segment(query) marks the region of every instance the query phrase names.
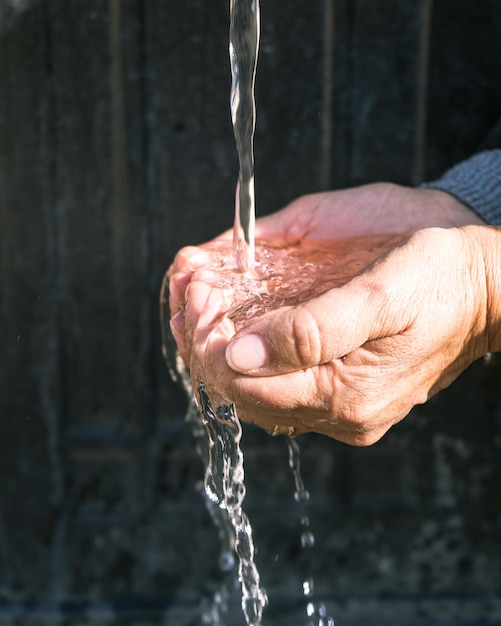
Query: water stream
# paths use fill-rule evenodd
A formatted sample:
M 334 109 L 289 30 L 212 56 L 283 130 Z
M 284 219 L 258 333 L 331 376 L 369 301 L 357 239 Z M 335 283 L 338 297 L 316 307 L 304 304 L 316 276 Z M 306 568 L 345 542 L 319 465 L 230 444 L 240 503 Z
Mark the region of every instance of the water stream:
M 236 204 L 234 228 L 234 247 L 238 270 L 252 271 L 255 259 L 254 242 L 255 202 L 254 171 L 254 151 L 253 147 L 256 118 L 256 109 L 254 91 L 260 35 L 260 13 L 259 0 L 230 0 L 229 50 L 232 81 L 231 85 L 230 102 L 231 114 L 239 161 L 239 176 L 236 193 Z
M 321 242 L 272 245 L 270 241 L 256 246 L 254 235 L 255 210 L 253 141 L 256 118 L 254 91 L 260 29 L 259 0 L 230 0 L 230 38 L 229 48 L 232 82 L 230 99 L 231 113 L 239 161 L 239 174 L 236 194 L 233 244 L 212 245 L 212 266 L 205 269 L 217 271 L 218 279 L 212 288 L 231 294 L 232 302 L 213 323 L 194 339 L 189 371 L 178 355 L 168 325 L 170 314 L 168 307 L 168 279 L 162 289 L 163 350 L 172 377 L 182 383 L 191 401 L 187 417 L 194 436 L 196 448 L 205 466 L 204 489 L 206 505 L 218 531 L 221 547 L 219 566 L 223 580 L 202 615 L 202 623 L 211 626 L 224 626 L 229 601 L 240 584 L 242 611 L 248 626 L 260 626 L 268 600 L 255 563 L 252 527 L 243 509 L 245 494 L 243 455 L 240 446 L 242 431 L 234 404 L 225 399 L 206 365 L 206 356 L 215 337 L 227 340 L 235 331 L 254 317 L 281 306 L 298 303 L 344 283 L 388 247 L 388 240 L 374 237 L 361 241 L 341 242 L 326 246 Z M 301 515 L 301 549 L 310 551 L 315 542 L 308 511 L 309 494 L 303 483 L 300 470 L 300 450 L 296 440 L 286 438 L 289 454 L 289 463 L 295 483 L 294 497 Z M 316 599 L 313 580 L 306 571 L 302 584 L 307 626 L 334 626 L 323 603 Z M 197 353 L 197 340 L 202 346 Z
M 235 269 L 234 250 L 228 242 L 210 243 L 211 257 L 204 270 L 214 274 L 213 290 L 231 294 L 231 302 L 225 301 L 225 308 L 216 315 L 213 322 L 194 338 L 189 372 L 177 353 L 174 341 L 169 331 L 168 280 L 164 283 L 161 297 L 164 338 L 163 349 L 172 377 L 182 383 L 192 401 L 187 417 L 193 432 L 198 452 L 206 468 L 204 486 L 207 508 L 217 527 L 221 543 L 220 570 L 225 576 L 210 605 L 204 610 L 203 623 L 212 626 L 223 626 L 228 601 L 235 591 L 237 577 L 241 589 L 242 609 L 249 626 L 260 626 L 267 600 L 254 559 L 254 549 L 251 525 L 243 510 L 245 491 L 243 457 L 240 447 L 241 429 L 234 405 L 223 396 L 217 374 L 213 373 L 206 359 L 216 342 L 226 341 L 239 329 L 255 317 L 278 307 L 297 304 L 345 283 L 400 238 L 374 236 L 336 242 L 299 242 L 292 244 L 257 243 L 255 267 L 251 276 Z M 309 494 L 303 483 L 300 470 L 300 452 L 297 440 L 286 438 L 289 451 L 289 463 L 294 479 L 294 498 L 297 504 L 301 527 L 300 539 L 302 551 L 310 552 L 315 542 L 308 511 Z M 333 622 L 322 603 L 316 599 L 312 577 L 305 571 L 302 588 L 305 600 L 306 626 L 332 626 Z

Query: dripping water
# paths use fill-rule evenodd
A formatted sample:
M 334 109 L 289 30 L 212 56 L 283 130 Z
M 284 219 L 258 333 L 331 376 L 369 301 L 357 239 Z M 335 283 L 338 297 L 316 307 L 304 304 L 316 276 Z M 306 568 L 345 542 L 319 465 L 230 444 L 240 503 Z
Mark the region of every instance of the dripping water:
M 240 448 L 241 431 L 235 407 L 223 403 L 214 410 L 205 384 L 203 366 L 197 376 L 187 370 L 177 351 L 169 326 L 169 277 L 167 273 L 161 292 L 163 351 L 172 378 L 183 385 L 192 402 L 186 418 L 194 434 L 196 448 L 206 468 L 204 493 L 207 507 L 219 533 L 221 552 L 219 561 L 220 571 L 226 575 L 224 582 L 214 595 L 212 603 L 203 613 L 203 625 L 223 626 L 229 598 L 233 596 L 238 582 L 242 585 L 242 605 L 250 625 L 259 626 L 267 600 L 254 563 L 254 548 L 250 524 L 241 507 L 245 495 L 243 457 Z M 225 314 L 238 330 L 254 318 L 279 307 L 298 304 L 344 284 L 355 274 L 401 240 L 401 235 L 356 238 L 323 247 L 317 242 L 313 245 L 303 242 L 288 247 L 280 245 L 258 245 L 255 271 L 252 277 L 234 271 L 232 247 L 227 245 L 219 247 L 207 269 L 217 270 L 220 277 L 219 288 L 232 289 L 235 301 Z M 316 539 L 311 530 L 308 510 L 309 496 L 300 473 L 300 451 L 297 440 L 288 438 L 289 463 L 294 479 L 294 499 L 301 514 L 301 547 L 306 555 L 311 554 Z M 307 626 L 332 626 L 333 622 L 322 603 L 317 601 L 312 577 L 307 572 L 303 578 L 303 593 L 306 602 Z M 235 555 L 239 562 L 237 574 Z
M 243 510 L 242 505 L 245 495 L 243 456 L 240 446 L 242 430 L 234 405 L 221 405 L 214 411 L 203 382 L 200 382 L 197 391 L 202 420 L 207 431 L 209 442 L 209 457 L 206 469 L 204 484 L 207 497 L 227 513 L 227 518 L 233 531 L 234 541 L 234 552 L 238 558 L 238 577 L 242 590 L 242 609 L 248 626 L 260 626 L 262 619 L 263 611 L 268 602 L 266 593 L 260 584 L 260 577 L 254 559 L 255 552 L 251 525 L 247 516 Z
M 238 577 L 242 591 L 242 609 L 248 626 L 257 626 L 261 624 L 263 611 L 267 603 L 267 594 L 260 584 L 260 577 L 254 559 L 254 546 L 251 524 L 242 507 L 245 493 L 243 455 L 240 446 L 242 430 L 234 405 L 221 405 L 214 410 L 203 381 L 199 381 L 197 389 L 199 407 L 208 438 L 208 446 L 204 484 L 207 497 L 220 511 L 211 511 L 219 529 L 223 547 L 219 566 L 233 571 L 234 553 L 238 559 Z M 255 219 L 254 158 L 253 144 L 256 116 L 254 92 L 260 29 L 259 0 L 230 0 L 229 50 L 231 74 L 230 108 L 239 161 L 239 174 L 236 193 L 233 247 L 237 270 L 247 273 L 253 271 L 255 260 L 254 227 Z M 219 608 L 226 609 L 225 601 L 218 602 L 222 594 L 216 594 L 212 607 L 216 620 L 220 618 Z
M 220 551 L 218 563 L 223 580 L 214 593 L 210 602 L 204 601 L 202 609 L 202 624 L 210 626 L 224 626 L 224 617 L 228 609 L 228 602 L 234 592 L 238 582 L 235 572 L 235 534 L 233 526 L 229 520 L 227 510 L 209 497 L 204 481 L 198 487 L 203 497 L 207 510 L 218 533 L 220 544 Z M 174 340 L 168 329 L 168 291 L 165 284 L 162 289 L 162 350 L 171 378 L 183 387 L 189 399 L 189 404 L 185 419 L 191 430 L 195 444 L 195 449 L 205 468 L 210 466 L 210 440 L 204 423 L 201 419 L 200 409 L 195 400 L 190 374 L 179 355 Z
M 241 587 L 241 606 L 248 626 L 260 626 L 267 600 L 254 559 L 254 545 L 251 524 L 243 509 L 245 493 L 243 455 L 240 446 L 242 431 L 234 405 L 221 405 L 214 408 L 203 380 L 194 381 L 179 358 L 171 371 L 175 380 L 181 379 L 192 401 L 187 416 L 195 438 L 197 450 L 205 465 L 204 488 L 206 505 L 218 531 L 221 544 L 219 568 L 226 576 L 202 616 L 202 622 L 211 626 L 224 626 L 228 603 L 238 581 Z M 230 99 L 231 114 L 239 161 L 239 173 L 236 194 L 233 239 L 233 252 L 236 269 L 247 275 L 254 275 L 255 265 L 254 225 L 255 221 L 254 157 L 253 145 L 256 116 L 254 91 L 259 43 L 260 21 L 259 0 L 230 0 L 230 17 L 229 50 L 232 81 Z M 324 604 L 315 600 L 313 579 L 304 577 L 303 594 L 306 600 L 307 626 L 333 626 L 334 621 L 328 616 Z M 295 498 L 300 507 L 306 506 L 309 496 L 301 477 L 299 465 L 300 451 L 296 441 L 288 439 L 289 457 L 295 483 Z M 309 527 L 309 515 L 302 516 L 301 546 L 304 551 L 313 548 L 315 538 Z M 175 352 L 167 346 L 169 332 L 164 334 L 164 354 L 169 362 Z
M 310 526 L 310 520 L 308 512 L 308 504 L 311 496 L 305 487 L 301 473 L 300 462 L 300 449 L 297 441 L 287 436 L 286 440 L 289 454 L 289 465 L 293 475 L 295 488 L 294 495 L 294 499 L 302 509 L 301 524 L 301 535 L 300 540 L 302 551 L 310 551 L 315 545 L 315 538 Z M 303 593 L 306 603 L 307 626 L 334 626 L 334 619 L 328 615 L 327 610 L 323 602 L 317 600 L 315 596 L 314 581 L 311 576 L 305 576 L 302 585 Z

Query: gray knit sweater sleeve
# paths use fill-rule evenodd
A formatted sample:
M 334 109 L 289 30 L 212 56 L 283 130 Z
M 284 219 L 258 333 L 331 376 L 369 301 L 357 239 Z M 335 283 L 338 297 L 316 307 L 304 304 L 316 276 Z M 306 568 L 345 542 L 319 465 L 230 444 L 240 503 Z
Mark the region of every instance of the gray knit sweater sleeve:
M 423 184 L 422 187 L 443 190 L 456 197 L 472 209 L 489 224 L 497 225 L 501 224 L 501 148 L 482 152 L 456 165 L 449 170 L 440 178 L 434 181 Z

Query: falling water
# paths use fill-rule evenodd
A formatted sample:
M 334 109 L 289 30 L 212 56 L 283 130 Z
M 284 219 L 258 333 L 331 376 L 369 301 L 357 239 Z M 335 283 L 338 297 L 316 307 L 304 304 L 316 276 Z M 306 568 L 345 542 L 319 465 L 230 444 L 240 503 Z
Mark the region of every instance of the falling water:
M 228 528 L 226 546 L 231 547 L 238 558 L 238 576 L 242 590 L 242 609 L 248 626 L 260 626 L 267 599 L 266 591 L 261 587 L 259 574 L 254 559 L 254 547 L 251 524 L 242 507 L 245 494 L 243 456 L 240 446 L 242 430 L 234 405 L 223 404 L 214 409 L 204 383 L 202 379 L 197 383 L 198 404 L 209 441 L 204 485 L 208 499 L 225 512 L 227 517 L 217 519 L 220 532 Z M 237 269 L 245 273 L 253 271 L 255 260 L 254 227 L 255 217 L 254 164 L 253 142 L 256 116 L 254 89 L 260 31 L 259 0 L 230 0 L 229 50 L 232 81 L 230 99 L 231 114 L 239 161 L 239 175 L 236 194 L 233 246 Z M 232 569 L 233 563 L 233 553 L 225 549 L 223 563 Z
M 172 377 L 183 385 L 192 402 L 186 416 L 194 435 L 197 449 L 206 467 L 204 484 L 207 508 L 217 527 L 221 542 L 220 571 L 227 576 L 203 616 L 203 623 L 212 626 L 223 626 L 227 603 L 235 588 L 235 555 L 238 561 L 238 577 L 242 591 L 242 608 L 249 626 L 260 626 L 267 601 L 254 560 L 254 548 L 251 527 L 242 507 L 245 494 L 243 456 L 240 447 L 241 430 L 234 404 L 214 400 L 218 394 L 217 382 L 205 371 L 197 350 L 193 349 L 190 373 L 179 356 L 169 328 L 169 278 L 167 274 L 162 290 L 161 299 L 162 310 L 163 350 Z M 278 307 L 298 304 L 342 285 L 402 238 L 397 235 L 382 237 L 376 236 L 333 242 L 265 243 L 256 245 L 256 261 L 253 275 L 244 275 L 234 267 L 234 251 L 225 241 L 212 245 L 211 262 L 205 266 L 218 276 L 214 289 L 226 290 L 232 294 L 233 304 L 217 318 L 213 330 L 227 319 L 237 331 L 254 318 Z M 286 439 L 289 449 L 289 463 L 294 477 L 296 502 L 301 511 L 301 548 L 306 551 L 311 550 L 315 542 L 306 508 L 310 497 L 300 475 L 300 455 L 297 440 Z M 303 591 L 306 602 L 307 626 L 333 626 L 323 604 L 315 601 L 313 581 L 310 576 L 304 576 Z M 202 345 L 201 354 L 206 350 Z
M 238 559 L 238 577 L 242 591 L 242 609 L 248 626 L 260 626 L 264 609 L 268 601 L 265 590 L 261 588 L 259 576 L 254 560 L 254 547 L 251 524 L 241 506 L 245 495 L 243 456 L 240 447 L 241 427 L 233 405 L 221 405 L 214 410 L 203 382 L 199 383 L 196 396 L 194 395 L 193 382 L 189 372 L 179 356 L 172 338 L 165 323 L 168 318 L 168 290 L 164 282 L 161 298 L 163 325 L 163 352 L 172 378 L 183 386 L 191 401 L 186 416 L 194 437 L 196 449 L 205 466 L 204 488 L 205 502 L 209 513 L 218 531 L 221 544 L 219 567 L 222 572 L 227 574 L 226 578 L 214 594 L 211 604 L 202 614 L 202 623 L 211 626 L 224 626 L 224 616 L 227 610 L 227 602 L 235 589 L 235 554 Z
M 230 0 L 230 38 L 229 49 L 232 81 L 230 101 L 232 119 L 240 167 L 236 194 L 233 245 L 230 256 L 226 249 L 214 254 L 214 268 L 221 276 L 221 283 L 216 287 L 229 287 L 234 294 L 234 303 L 224 317 L 232 321 L 236 330 L 255 316 L 284 305 L 298 303 L 342 284 L 375 258 L 388 241 L 367 240 L 362 249 L 353 242 L 327 248 L 318 242 L 313 245 L 260 246 L 257 262 L 254 238 L 255 207 L 253 142 L 256 116 L 254 89 L 260 29 L 258 0 Z M 224 626 L 228 601 L 234 590 L 237 577 L 240 584 L 242 610 L 248 626 L 260 626 L 267 600 L 254 559 L 254 547 L 251 524 L 243 509 L 245 493 L 243 455 L 240 446 L 242 431 L 234 404 L 215 401 L 208 389 L 203 363 L 192 358 L 189 372 L 177 354 L 169 331 L 168 284 L 166 280 L 162 289 L 163 351 L 174 379 L 181 382 L 192 400 L 187 415 L 195 440 L 197 450 L 205 465 L 204 490 L 207 508 L 218 530 L 221 543 L 219 566 L 225 577 L 208 608 L 202 615 L 202 622 L 210 626 Z M 309 498 L 300 474 L 300 451 L 296 441 L 286 437 L 289 453 L 289 462 L 295 481 L 295 499 L 302 511 L 301 548 L 306 551 L 311 550 L 315 541 L 306 509 Z M 323 604 L 315 600 L 313 578 L 305 577 L 302 590 L 306 601 L 307 626 L 334 626 Z M 237 558 L 238 577 L 234 576 Z
M 306 489 L 302 477 L 300 467 L 300 449 L 297 441 L 288 437 L 286 438 L 289 454 L 289 465 L 292 471 L 295 487 L 294 498 L 298 505 L 303 508 L 301 520 L 301 544 L 302 550 L 307 551 L 312 549 L 315 543 L 315 538 L 313 533 L 310 528 L 310 520 L 307 510 L 310 494 Z M 303 594 L 306 600 L 306 612 L 308 619 L 308 626 L 334 626 L 334 619 L 328 615 L 325 605 L 322 602 L 315 600 L 314 581 L 312 577 L 307 577 L 303 582 Z
M 200 409 L 209 438 L 209 462 L 206 469 L 205 486 L 207 496 L 221 508 L 227 512 L 229 522 L 234 532 L 234 550 L 239 560 L 238 575 L 242 589 L 242 607 L 248 626 L 260 626 L 262 618 L 263 610 L 267 603 L 267 595 L 260 585 L 260 577 L 254 561 L 254 546 L 250 522 L 242 507 L 245 491 L 243 461 L 243 455 L 240 448 L 241 428 L 234 405 L 219 405 L 215 412 L 202 381 L 197 389 Z
M 238 270 L 252 271 L 255 259 L 254 242 L 255 204 L 254 173 L 254 152 L 253 147 L 256 113 L 254 91 L 260 32 L 260 17 L 259 0 L 230 0 L 230 22 L 229 49 L 232 81 L 230 100 L 231 114 L 240 167 L 236 195 L 236 206 L 234 228 L 234 246 Z

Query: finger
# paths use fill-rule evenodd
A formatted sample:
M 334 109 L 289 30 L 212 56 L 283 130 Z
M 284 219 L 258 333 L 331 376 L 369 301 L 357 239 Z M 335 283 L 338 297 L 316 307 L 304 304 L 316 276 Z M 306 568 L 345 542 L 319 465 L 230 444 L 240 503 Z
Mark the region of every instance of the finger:
M 271 434 L 275 431 L 275 426 L 294 428 L 294 434 L 298 435 L 307 432 L 314 432 L 328 436 L 351 445 L 364 446 L 373 444 L 410 410 L 410 406 L 394 406 L 394 400 L 381 399 L 380 395 L 369 405 L 363 405 L 358 412 L 352 409 L 363 401 L 354 389 L 345 386 L 342 382 L 344 365 L 339 363 L 310 369 L 305 372 L 293 372 L 278 376 L 265 377 L 258 380 L 250 377 L 240 377 L 233 380 L 233 397 L 239 417 L 243 420 L 263 428 Z
M 186 289 L 192 278 L 192 274 L 189 274 L 181 272 L 173 273 L 169 280 L 169 307 L 172 314 L 174 314 L 184 307 Z
M 178 251 L 169 271 L 171 274 L 179 272 L 186 273 L 191 273 L 210 264 L 211 260 L 211 255 L 210 251 L 196 246 L 187 246 Z
M 406 327 L 408 321 L 391 307 L 391 289 L 381 280 L 377 280 L 377 275 L 372 278 L 360 276 L 343 286 L 295 307 L 281 309 L 260 319 L 239 331 L 231 341 L 226 351 L 227 364 L 235 371 L 258 376 L 264 376 L 304 369 L 340 358 L 361 346 L 369 340 L 381 338 L 400 331 Z
M 184 314 L 182 311 L 178 311 L 170 320 L 170 329 L 180 355 L 187 366 L 189 362 L 189 351 L 186 344 L 185 333 L 185 323 Z
M 196 278 L 191 282 L 187 289 L 185 313 L 185 328 L 186 336 L 191 339 L 196 329 L 197 338 L 204 336 L 217 324 L 222 320 L 233 302 L 233 291 L 228 287 L 217 287 L 210 283 L 217 279 L 217 275 L 205 271 L 196 274 Z
M 177 254 L 167 274 L 169 281 L 169 306 L 172 314 L 174 314 L 184 306 L 186 289 L 192 278 L 194 272 L 209 265 L 211 261 L 211 255 L 200 247 L 188 246 L 181 249 Z
M 309 236 L 316 212 L 322 201 L 328 194 L 318 193 L 320 194 L 312 194 L 298 198 L 285 207 L 269 215 L 256 219 L 255 232 L 256 239 L 283 239 L 287 241 L 294 241 Z
M 207 308 L 207 303 L 211 290 L 210 285 L 202 281 L 195 281 L 187 280 L 188 277 L 184 274 L 177 273 L 172 276 L 170 280 L 170 287 L 169 302 L 171 314 L 170 325 L 171 331 L 183 360 L 187 362 L 191 348 L 193 330 L 197 325 L 203 310 Z

